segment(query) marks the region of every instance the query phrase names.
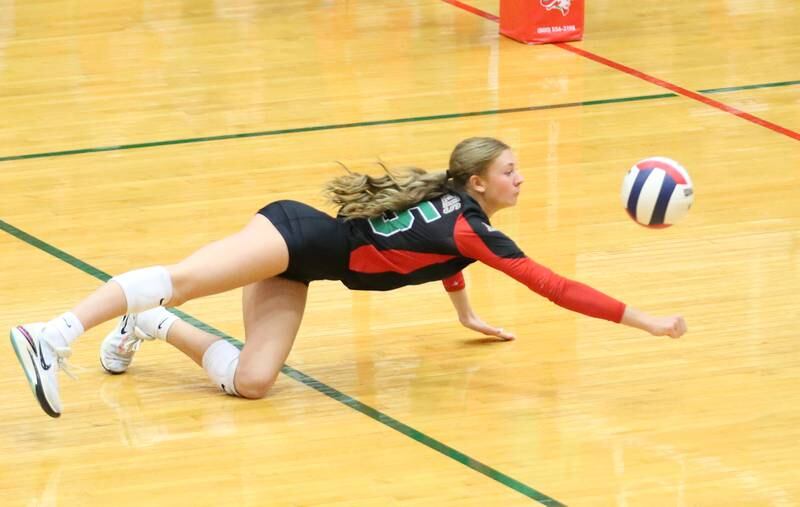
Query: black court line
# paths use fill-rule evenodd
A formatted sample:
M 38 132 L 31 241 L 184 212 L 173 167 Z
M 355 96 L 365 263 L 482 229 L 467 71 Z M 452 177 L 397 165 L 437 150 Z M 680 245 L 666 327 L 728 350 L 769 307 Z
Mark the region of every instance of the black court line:
M 658 94 L 562 103 L 544 105 L 433 115 L 347 123 L 334 124 L 231 134 L 212 136 L 155 141 L 129 144 L 15 155 L 0 157 L 0 162 L 106 152 L 139 149 L 175 145 L 283 135 L 332 130 L 432 121 L 537 111 L 579 107 L 588 107 L 602 105 L 680 97 L 680 94 L 671 92 Z M 800 80 L 778 82 L 699 90 L 700 93 L 709 94 L 726 93 L 747 90 L 800 85 Z
M 544 505 L 557 507 L 566 505 L 501 472 L 423 433 L 380 411 L 369 406 L 346 394 L 288 365 L 284 365 L 281 370 L 283 374 L 339 402 L 460 463 Z M 104 282 L 112 278 L 109 274 L 73 256 L 68 253 L 25 232 L 0 219 L 0 229 L 12 236 Z M 177 309 L 169 309 L 184 320 L 199 328 L 223 338 L 242 349 L 243 343 L 221 331 Z

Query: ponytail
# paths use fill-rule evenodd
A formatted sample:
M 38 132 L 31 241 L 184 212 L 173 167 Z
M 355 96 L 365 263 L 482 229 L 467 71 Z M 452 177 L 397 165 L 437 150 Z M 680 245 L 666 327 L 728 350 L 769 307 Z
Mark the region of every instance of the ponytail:
M 509 149 L 508 145 L 496 139 L 487 137 L 473 137 L 460 141 L 451 154 L 448 171 L 430 172 L 414 167 L 409 167 L 391 170 L 379 162 L 385 173 L 383 176 L 375 177 L 350 171 L 345 165 L 338 162 L 348 173 L 335 178 L 326 184 L 323 192 L 327 200 L 339 209 L 339 215 L 347 219 L 378 217 L 388 211 L 399 212 L 414 206 L 420 202 L 434 198 L 452 190 L 464 191 L 471 176 L 482 175 L 492 162 L 505 150 Z
M 348 173 L 333 179 L 325 185 L 324 194 L 328 201 L 339 208 L 339 215 L 349 219 L 378 217 L 388 211 L 397 212 L 402 211 L 422 201 L 434 198 L 447 192 L 447 172 L 428 172 L 420 168 L 412 167 L 390 170 L 384 165 L 380 163 L 386 174 L 378 177 L 352 172 L 341 164 Z

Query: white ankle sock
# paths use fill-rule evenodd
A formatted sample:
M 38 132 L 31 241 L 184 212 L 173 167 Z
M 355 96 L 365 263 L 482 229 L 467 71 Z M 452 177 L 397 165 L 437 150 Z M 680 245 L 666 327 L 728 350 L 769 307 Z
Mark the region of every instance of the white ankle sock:
M 48 322 L 47 327 L 58 332 L 56 333 L 50 332 L 46 334 L 52 345 L 60 347 L 64 346 L 67 347 L 84 332 L 84 327 L 78 318 L 71 312 L 67 312 Z
M 162 307 L 157 307 L 141 313 L 136 316 L 136 327 L 145 333 L 160 340 L 166 340 L 169 329 L 179 318 L 175 315 Z
M 240 352 L 236 347 L 224 339 L 220 339 L 212 344 L 205 352 L 202 359 L 203 368 L 205 369 L 213 383 L 219 388 L 229 395 L 239 396 L 235 389 L 234 380 L 236 369 L 238 365 Z

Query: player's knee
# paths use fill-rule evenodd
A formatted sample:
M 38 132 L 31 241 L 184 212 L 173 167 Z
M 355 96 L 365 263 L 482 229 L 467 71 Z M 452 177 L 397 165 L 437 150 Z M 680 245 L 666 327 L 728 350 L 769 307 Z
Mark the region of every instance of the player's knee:
M 254 371 L 249 368 L 243 368 L 239 367 L 236 372 L 235 383 L 237 393 L 242 397 L 252 399 L 259 399 L 265 397 L 277 378 L 277 372 L 274 373 L 262 371 Z
M 118 285 L 123 293 L 127 304 L 126 313 L 139 313 L 163 304 L 167 304 L 172 298 L 173 286 L 169 270 L 162 266 L 152 266 L 123 273 L 112 278 L 111 281 Z
M 172 296 L 164 306 L 177 307 L 194 297 L 192 295 L 194 283 L 191 273 L 186 273 L 184 270 L 180 269 L 180 265 L 173 265 L 167 267 L 171 277 L 172 283 Z

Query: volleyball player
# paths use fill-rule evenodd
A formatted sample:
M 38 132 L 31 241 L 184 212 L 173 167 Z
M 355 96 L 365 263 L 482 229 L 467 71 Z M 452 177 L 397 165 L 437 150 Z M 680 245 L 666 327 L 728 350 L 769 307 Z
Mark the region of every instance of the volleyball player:
M 681 337 L 687 329 L 681 316 L 655 317 L 635 309 L 584 284 L 564 278 L 527 257 L 510 238 L 494 228 L 489 220 L 497 211 L 516 205 L 524 179 L 509 146 L 493 138 L 468 138 L 454 147 L 447 172 L 432 172 L 411 168 L 374 177 L 350 172 L 327 183 L 327 196 L 340 209 L 336 218 L 296 201 L 276 201 L 264 207 L 237 233 L 207 245 L 177 264 L 139 269 L 116 276 L 69 311 L 48 322 L 20 325 L 11 330 L 11 342 L 39 404 L 49 416 L 58 417 L 61 412 L 58 372 L 70 352 L 71 343 L 87 330 L 114 317 L 123 317 L 100 346 L 101 365 L 112 374 L 126 371 L 143 340 L 166 340 L 204 368 L 213 383 L 226 394 L 256 399 L 264 396 L 274 382 L 289 353 L 302 320 L 309 284 L 316 280 L 339 280 L 352 290 L 384 290 L 441 280 L 461 323 L 469 329 L 508 341 L 515 336 L 482 320 L 471 310 L 461 270 L 477 260 L 505 273 L 556 304 L 582 314 L 632 326 L 658 336 Z M 229 342 L 186 323 L 165 309 L 192 299 L 238 288 L 243 287 L 244 346 L 241 351 Z

